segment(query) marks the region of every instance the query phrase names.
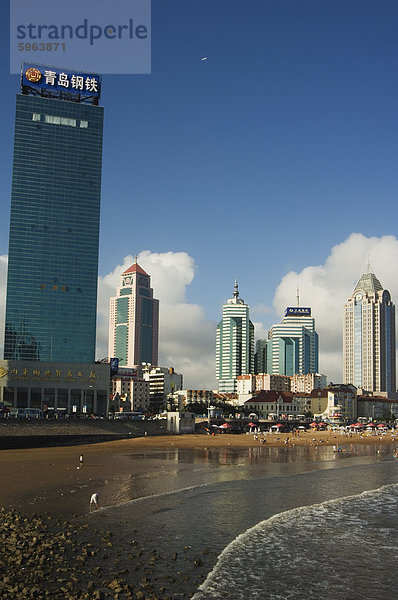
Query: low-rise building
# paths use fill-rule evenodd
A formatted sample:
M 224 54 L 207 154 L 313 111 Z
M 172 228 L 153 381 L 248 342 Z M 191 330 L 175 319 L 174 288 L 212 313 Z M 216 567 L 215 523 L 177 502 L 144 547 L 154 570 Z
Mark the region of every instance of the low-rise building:
M 188 412 L 179 412 L 167 412 L 167 431 L 174 434 L 189 434 L 195 432 L 195 414 Z
M 214 395 L 212 390 L 199 390 L 187 389 L 185 390 L 178 390 L 173 393 L 168 395 L 167 400 L 167 410 L 183 410 L 187 405 L 199 403 L 199 404 L 203 404 L 204 408 L 208 408 L 213 403 Z
M 388 418 L 398 418 L 398 400 L 386 397 L 375 393 L 375 395 L 361 394 L 357 396 L 357 403 L 358 417 L 364 417 L 370 420 L 375 420 L 373 419 L 382 420 Z
M 357 419 L 357 398 L 355 386 L 348 384 L 332 384 L 321 390 L 316 389 L 311 392 L 311 411 L 314 415 L 327 421 L 331 424 L 340 424 L 346 421 Z
M 291 392 L 287 392 L 271 390 L 267 391 L 263 390 L 257 393 L 244 403 L 244 407 L 248 409 L 251 413 L 255 413 L 260 419 L 270 420 L 277 419 L 284 419 L 295 418 L 300 412 L 300 406 Z
M 213 391 L 213 396 L 214 402 L 216 405 L 219 403 L 229 404 L 234 407 L 235 407 L 239 406 L 238 395 L 235 393 L 230 393 L 217 391 Z
M 112 395 L 111 406 L 116 410 L 134 411 L 148 412 L 150 407 L 150 383 L 139 376 L 139 369 L 119 367 L 116 374 L 112 377 Z
M 267 374 L 262 373 L 255 375 L 255 391 L 266 390 L 284 391 L 288 392 L 291 391 L 291 378 L 285 375 L 271 374 Z
M 320 389 L 325 388 L 327 384 L 327 380 L 326 375 L 315 373 L 301 374 L 303 375 L 297 374 L 291 376 L 291 392 L 307 393 L 311 393 L 315 389 Z
M 295 402 L 298 403 L 300 415 L 305 416 L 308 412 L 312 412 L 311 407 L 311 396 L 309 393 L 297 392 L 291 392 L 293 396 Z
M 250 399 L 252 395 L 256 392 L 263 390 L 290 391 L 291 378 L 289 376 L 272 374 L 259 373 L 261 374 L 250 374 L 242 375 L 237 377 L 237 389 L 239 405 L 243 405 L 246 400 Z
M 34 408 L 41 409 L 44 413 L 54 411 L 70 414 L 90 414 L 105 415 L 108 410 L 108 406 L 110 386 L 110 365 L 106 363 L 93 363 L 89 364 L 12 360 L 0 360 L 0 402 L 6 408 Z
M 168 395 L 182 389 L 183 383 L 183 375 L 175 372 L 173 367 L 153 367 L 149 365 L 142 367 L 143 379 L 149 382 L 150 386 L 150 411 L 154 414 L 158 413 L 160 409 L 166 406 Z

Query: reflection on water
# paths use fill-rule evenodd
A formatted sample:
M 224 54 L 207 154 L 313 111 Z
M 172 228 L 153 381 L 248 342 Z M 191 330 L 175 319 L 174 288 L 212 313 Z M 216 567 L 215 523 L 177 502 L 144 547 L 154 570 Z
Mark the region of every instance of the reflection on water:
M 376 445 L 368 445 L 351 443 L 343 446 L 343 452 L 335 453 L 332 446 L 304 446 L 270 447 L 263 446 L 242 448 L 231 447 L 213 448 L 175 448 L 134 453 L 129 456 L 134 460 L 141 460 L 145 459 L 151 461 L 159 460 L 184 464 L 204 464 L 226 466 L 258 465 L 272 462 L 281 463 L 325 461 L 340 461 L 355 457 L 376 457 L 380 459 L 392 459 L 393 445 L 385 445 L 380 448 Z
M 383 447 L 384 454 L 378 455 L 374 446 L 348 446 L 345 455 L 336 455 L 331 447 L 259 448 L 172 449 L 130 455 L 133 475 L 127 481 L 112 482 L 113 488 L 120 486 L 120 492 L 105 503 L 115 507 L 101 514 L 108 524 L 114 526 L 120 537 L 128 533 L 124 523 L 128 522 L 130 531 L 137 527 L 144 540 L 156 538 L 159 555 L 170 553 L 170 544 L 177 549 L 190 548 L 198 554 L 207 545 L 217 555 L 233 540 L 248 529 L 276 514 L 299 507 L 322 503 L 329 500 L 354 495 L 398 481 L 398 462 L 392 460 L 392 448 Z M 168 591 L 172 597 L 178 598 L 177 590 L 181 592 L 181 582 L 178 589 L 168 585 Z M 125 499 L 131 494 L 130 502 L 117 506 L 117 497 Z M 187 568 L 187 562 L 172 567 L 182 570 Z M 139 470 L 136 461 L 143 467 Z
M 189 489 L 204 488 L 203 493 L 211 493 L 209 486 L 232 482 L 256 481 L 256 487 L 262 479 L 267 486 L 271 478 L 281 478 L 318 471 L 330 472 L 354 466 L 363 467 L 367 465 L 391 462 L 396 470 L 397 464 L 392 462 L 392 447 L 384 446 L 381 454 L 377 454 L 377 446 L 349 444 L 345 447 L 346 453 L 335 453 L 330 446 L 260 447 L 242 448 L 176 448 L 132 453 L 127 457 L 131 462 L 131 471 L 127 474 L 117 475 L 111 480 L 102 482 L 98 490 L 105 506 L 114 506 L 143 498 L 153 497 Z M 318 479 L 319 488 L 329 487 L 329 480 Z M 240 491 L 245 497 L 248 483 Z M 240 497 L 238 503 L 246 503 L 246 498 Z M 375 487 L 383 484 L 378 480 L 373 483 Z M 220 501 L 212 499 L 216 505 L 216 511 Z M 317 489 L 310 496 L 317 498 Z M 377 476 L 377 470 L 367 477 Z M 208 509 L 214 512 L 209 504 Z M 308 496 L 308 489 L 304 495 Z

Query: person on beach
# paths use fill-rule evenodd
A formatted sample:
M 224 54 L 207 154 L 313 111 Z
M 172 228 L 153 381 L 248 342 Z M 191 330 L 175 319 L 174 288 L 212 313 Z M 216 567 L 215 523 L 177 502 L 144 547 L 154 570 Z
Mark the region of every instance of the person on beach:
M 80 468 L 84 467 L 83 466 L 83 454 L 80 454 L 79 458 Z
M 93 508 L 98 509 L 99 507 L 99 497 L 98 493 L 93 493 L 90 499 L 90 513 L 92 509 Z

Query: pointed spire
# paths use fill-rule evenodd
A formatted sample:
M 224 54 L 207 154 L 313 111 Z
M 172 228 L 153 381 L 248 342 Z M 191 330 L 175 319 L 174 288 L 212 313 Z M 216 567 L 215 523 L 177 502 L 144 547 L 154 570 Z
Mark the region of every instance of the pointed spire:
M 297 303 L 297 307 L 301 306 L 300 305 L 300 303 L 299 288 L 297 284 L 297 297 L 296 295 Z
M 239 296 L 238 285 L 236 277 L 235 279 L 234 288 L 233 297 L 237 299 Z
M 239 293 L 237 279 L 235 279 L 234 286 L 233 297 L 229 299 L 228 298 L 227 304 L 244 304 L 244 300 L 243 299 L 239 297 Z
M 136 253 L 135 258 L 135 264 L 138 264 L 138 258 Z
M 357 290 L 361 290 L 367 293 L 374 293 L 383 290 L 383 288 L 380 282 L 375 275 L 372 268 L 370 264 L 369 255 L 368 256 L 368 260 L 366 269 L 356 286 L 353 293 L 354 295 Z

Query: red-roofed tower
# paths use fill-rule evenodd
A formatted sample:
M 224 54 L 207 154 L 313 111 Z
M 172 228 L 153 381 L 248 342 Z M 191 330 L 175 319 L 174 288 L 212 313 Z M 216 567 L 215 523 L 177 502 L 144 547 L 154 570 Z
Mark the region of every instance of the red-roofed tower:
M 153 290 L 150 286 L 150 276 L 138 265 L 137 261 L 121 275 L 121 285 L 117 289 L 117 295 L 110 299 L 109 339 L 108 356 L 119 358 L 119 365 L 131 367 L 138 365 L 144 362 L 156 366 L 158 362 L 158 336 L 159 314 L 159 301 L 153 298 Z

